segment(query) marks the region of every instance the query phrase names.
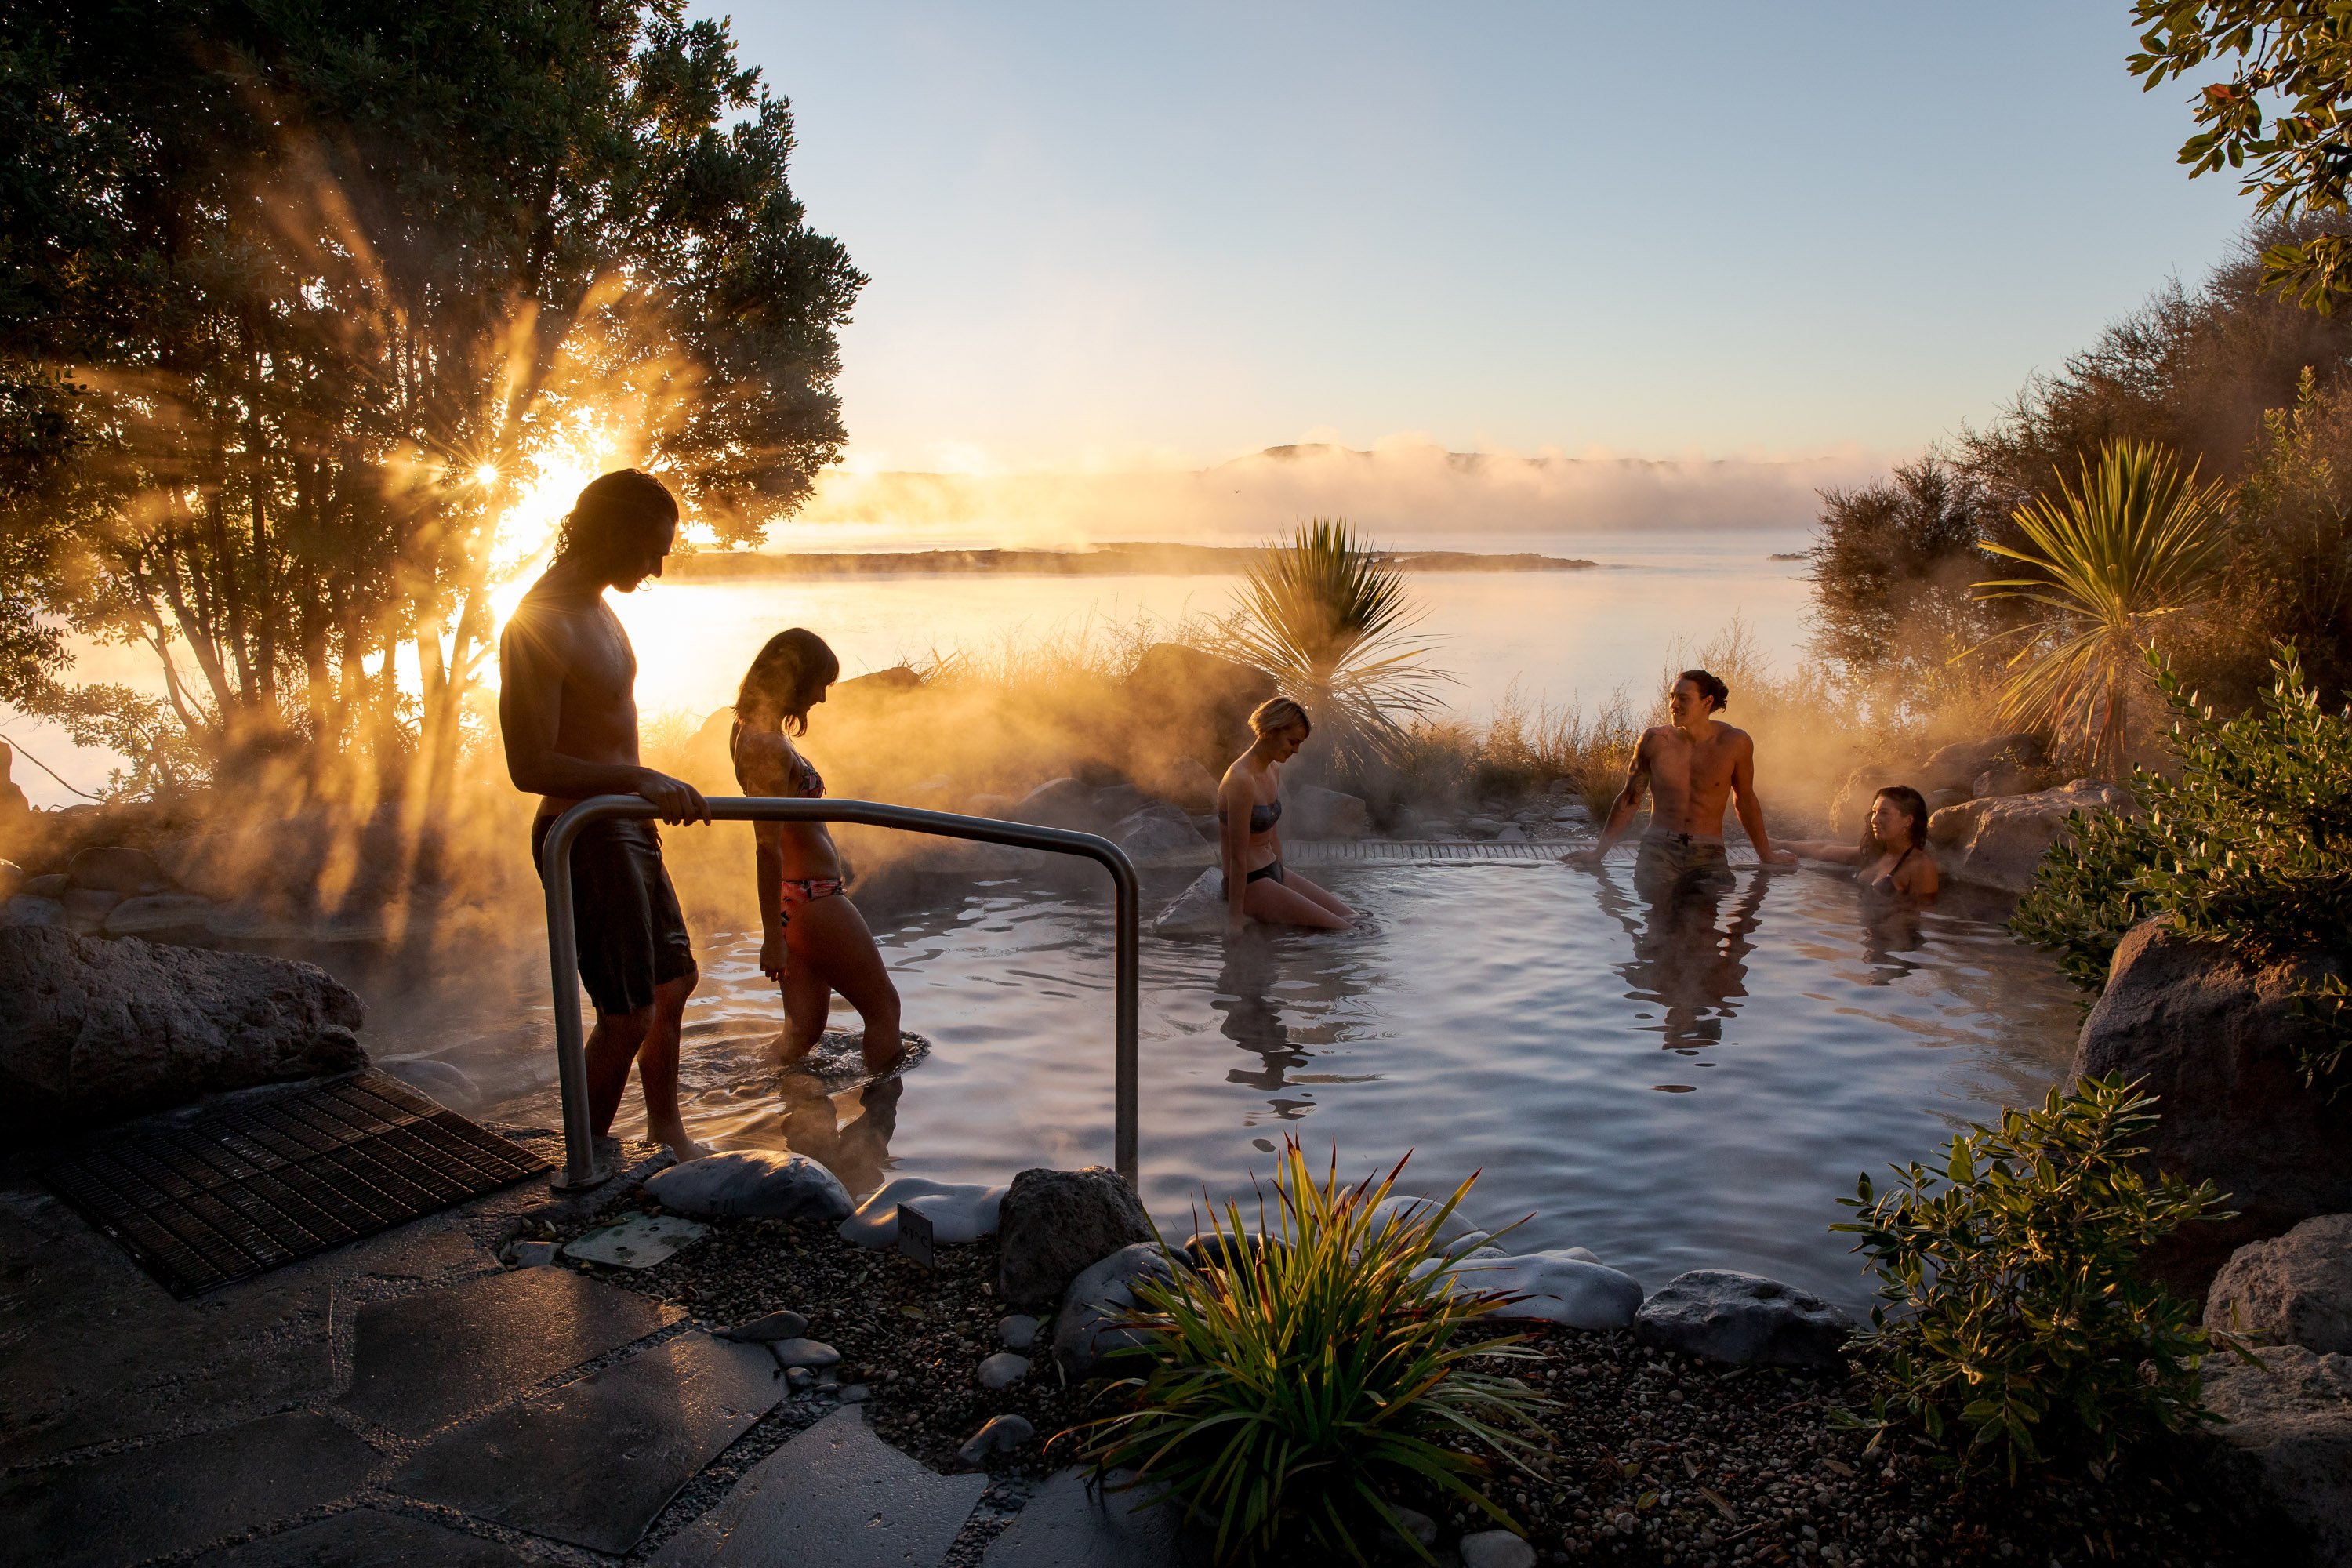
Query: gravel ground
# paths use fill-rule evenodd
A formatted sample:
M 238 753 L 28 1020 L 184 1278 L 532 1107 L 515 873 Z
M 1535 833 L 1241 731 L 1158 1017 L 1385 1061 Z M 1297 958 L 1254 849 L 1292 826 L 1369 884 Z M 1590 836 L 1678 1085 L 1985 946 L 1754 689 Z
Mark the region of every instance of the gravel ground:
M 1864 1437 L 1831 1426 L 1832 1408 L 1863 1406 L 1858 1392 L 1833 1379 L 1664 1356 L 1636 1345 L 1630 1335 L 1546 1329 L 1529 1342 L 1546 1359 L 1502 1365 L 1559 1404 L 1546 1417 L 1554 1443 L 1538 1480 L 1506 1471 L 1488 1494 L 1525 1528 L 1543 1562 L 1713 1565 L 1830 1564 L 1830 1568 L 1923 1568 L 1927 1565 L 2126 1563 L 2152 1568 L 2228 1568 L 2282 1561 L 2201 1476 L 2193 1447 L 2129 1458 L 2098 1483 L 2083 1475 L 1982 1483 L 1958 1497 L 1916 1442 L 1891 1440 L 1865 1458 Z M 828 1226 L 719 1218 L 707 1239 L 649 1270 L 595 1268 L 599 1277 L 677 1304 L 709 1328 L 740 1323 L 782 1308 L 803 1313 L 811 1334 L 843 1353 L 836 1382 L 869 1390 L 870 1417 L 880 1435 L 939 1471 L 965 1470 L 955 1451 L 993 1415 L 1019 1414 L 1035 1427 L 1034 1440 L 987 1463 L 998 1484 L 959 1556 L 972 1556 L 1026 1498 L 1024 1484 L 1071 1461 L 1070 1428 L 1113 1409 L 1102 1393 L 1063 1384 L 1042 1342 L 1027 1378 L 994 1392 L 975 1381 L 979 1362 L 1004 1348 L 997 1328 L 1006 1310 L 994 1293 L 995 1240 L 943 1250 L 937 1268 L 842 1241 Z M 1447 1534 L 1489 1526 L 1457 1513 L 1444 1519 Z

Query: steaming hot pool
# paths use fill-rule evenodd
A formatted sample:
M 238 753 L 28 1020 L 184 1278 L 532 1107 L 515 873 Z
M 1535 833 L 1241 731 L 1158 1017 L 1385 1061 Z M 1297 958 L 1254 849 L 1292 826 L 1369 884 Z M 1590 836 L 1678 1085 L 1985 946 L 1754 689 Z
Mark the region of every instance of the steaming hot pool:
M 1848 1240 L 1827 1233 L 1859 1172 L 1927 1155 L 1961 1125 L 2040 1097 L 2066 1069 L 2079 1017 L 2075 995 L 2049 962 L 2002 929 L 2008 905 L 1954 888 L 1927 910 L 1906 909 L 1819 870 L 1740 868 L 1727 894 L 1654 908 L 1633 894 L 1629 862 L 1593 874 L 1546 860 L 1334 863 L 1310 871 L 1368 918 L 1351 933 L 1248 932 L 1244 940 L 1142 938 L 1141 1193 L 1163 1228 L 1184 1235 L 1200 1195 L 1245 1194 L 1286 1132 L 1354 1176 L 1412 1152 L 1408 1185 L 1438 1190 L 1482 1170 L 1465 1210 L 1483 1229 L 1528 1218 L 1512 1249 L 1584 1246 L 1652 1288 L 1685 1268 L 1717 1265 L 1766 1273 L 1854 1306 L 1869 1294 Z M 905 1022 L 935 1047 L 900 1079 L 873 1088 L 774 1072 L 766 1057 L 782 1022 L 776 992 L 757 973 L 758 932 L 699 933 L 703 981 L 688 1010 L 682 1093 L 696 1136 L 722 1148 L 792 1148 L 826 1163 L 858 1194 L 894 1173 L 993 1184 L 1029 1165 L 1108 1163 L 1111 1153 L 1112 954 L 1108 880 L 1089 875 L 962 885 L 911 916 L 874 923 L 905 998 Z M 546 992 L 517 980 L 509 1005 L 486 1019 L 477 992 L 455 1030 L 447 1007 L 370 1029 L 379 1057 L 426 1051 L 476 1079 L 490 1118 L 558 1127 Z M 1147 920 L 1191 874 L 1146 873 Z M 615 1131 L 642 1135 L 642 1105 L 633 1084 Z

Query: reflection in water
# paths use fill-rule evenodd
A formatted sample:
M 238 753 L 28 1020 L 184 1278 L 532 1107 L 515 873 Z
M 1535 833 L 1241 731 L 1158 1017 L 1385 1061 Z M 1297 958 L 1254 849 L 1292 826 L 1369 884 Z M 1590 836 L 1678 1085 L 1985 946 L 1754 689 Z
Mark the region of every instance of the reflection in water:
M 863 1194 L 881 1186 L 888 1168 L 889 1143 L 908 1080 L 895 1076 L 838 1095 L 828 1094 L 815 1076 L 786 1072 L 777 1085 L 783 1103 L 784 1146 L 827 1167 L 853 1194 Z
M 1253 926 L 1242 938 L 1226 943 L 1211 1008 L 1221 1016 L 1221 1032 L 1238 1047 L 1259 1058 L 1255 1066 L 1228 1068 L 1226 1082 L 1267 1092 L 1269 1107 L 1277 1120 L 1297 1121 L 1314 1108 L 1313 1098 L 1286 1099 L 1276 1091 L 1307 1086 L 1375 1081 L 1379 1074 L 1349 1075 L 1302 1072 L 1318 1054 L 1308 1047 L 1334 1046 L 1342 1040 L 1348 1005 L 1368 990 L 1344 945 L 1347 938 L 1272 931 Z
M 1629 986 L 1628 999 L 1663 1008 L 1663 1018 L 1646 1026 L 1663 1037 L 1661 1047 L 1690 1056 L 1726 1044 L 1724 1026 L 1738 1011 L 1733 999 L 1747 997 L 1747 963 L 1769 879 L 1763 873 L 1748 876 L 1747 889 L 1733 900 L 1728 921 L 1723 921 L 1725 899 L 1738 885 L 1683 884 L 1635 903 L 1604 865 L 1594 877 L 1599 906 L 1627 932 L 1633 942 L 1629 958 L 1615 966 Z

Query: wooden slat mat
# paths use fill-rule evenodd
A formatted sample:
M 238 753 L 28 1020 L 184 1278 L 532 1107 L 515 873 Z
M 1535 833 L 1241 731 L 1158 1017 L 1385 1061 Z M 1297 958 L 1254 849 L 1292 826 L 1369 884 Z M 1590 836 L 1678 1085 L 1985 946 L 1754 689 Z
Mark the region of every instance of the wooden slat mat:
M 144 1128 L 48 1165 L 42 1177 L 58 1194 L 119 1243 L 176 1297 L 188 1298 L 448 1207 L 548 1168 L 548 1161 L 438 1105 L 387 1076 L 373 1073 L 247 1101 L 176 1126 Z

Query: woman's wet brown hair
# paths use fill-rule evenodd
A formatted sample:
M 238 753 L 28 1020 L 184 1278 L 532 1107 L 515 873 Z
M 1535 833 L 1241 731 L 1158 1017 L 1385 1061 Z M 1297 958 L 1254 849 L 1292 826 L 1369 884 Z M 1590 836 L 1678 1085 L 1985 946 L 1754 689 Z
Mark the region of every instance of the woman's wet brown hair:
M 839 679 L 840 661 L 822 637 L 803 628 L 794 627 L 776 634 L 761 647 L 741 682 L 735 706 L 737 720 L 749 724 L 772 721 L 794 735 L 806 734 L 808 708 L 814 692 Z
M 1927 846 L 1927 830 L 1929 814 L 1924 798 L 1918 791 L 1907 785 L 1893 785 L 1881 788 L 1873 797 L 1873 804 L 1882 798 L 1894 802 L 1909 822 L 1912 847 L 1924 850 Z M 1866 816 L 1861 831 L 1860 847 L 1865 857 L 1874 857 L 1892 847 L 1878 841 Z

